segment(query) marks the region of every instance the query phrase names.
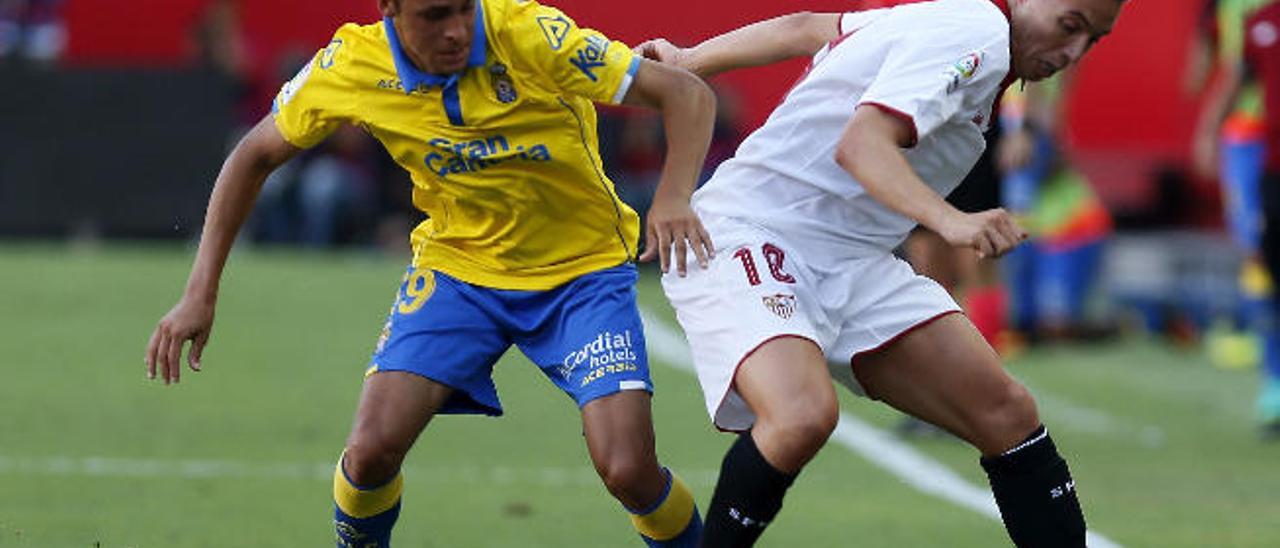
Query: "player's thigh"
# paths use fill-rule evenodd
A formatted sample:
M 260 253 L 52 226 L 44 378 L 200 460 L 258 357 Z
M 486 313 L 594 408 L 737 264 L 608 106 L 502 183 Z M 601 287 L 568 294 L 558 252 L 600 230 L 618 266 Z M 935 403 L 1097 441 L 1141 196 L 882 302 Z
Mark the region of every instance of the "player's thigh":
M 471 285 L 427 268 L 409 269 L 389 314 L 366 376 L 376 376 L 394 372 L 413 374 L 454 389 L 450 396 L 437 410 L 443 414 L 472 414 L 501 415 L 502 409 L 492 377 L 492 367 L 511 344 L 508 331 L 493 311 L 501 308 L 494 290 Z
M 399 371 L 390 371 L 371 375 L 365 380 L 351 433 L 348 442 L 348 446 L 395 454 L 406 454 L 419 434 L 454 391 L 448 386 L 416 374 Z
M 706 269 L 692 268 L 685 277 L 672 272 L 662 276 L 663 288 L 687 337 L 707 409 L 717 427 L 735 431 L 750 429 L 755 420 L 755 414 L 739 392 L 736 380 L 747 361 L 758 355 L 768 373 L 775 367 L 770 343 L 787 338 L 800 340 L 816 351 L 834 333 L 819 302 L 813 275 L 807 271 L 799 253 L 785 242 L 771 234 L 748 227 L 734 226 L 717 231 L 720 225 L 713 225 L 712 236 L 719 250 Z M 777 362 L 776 367 L 785 369 L 790 364 Z M 796 341 L 788 341 L 783 346 L 789 348 Z
M 1024 388 L 1005 371 L 998 357 L 963 314 L 947 314 L 916 327 L 882 348 L 857 356 L 853 367 L 859 382 L 869 395 L 905 412 L 942 427 L 971 442 L 985 453 L 997 452 L 1017 443 L 1038 424 L 1034 403 Z
M 772 339 L 761 345 L 741 362 L 734 379 L 734 387 L 758 418 L 758 427 L 762 422 L 772 427 L 805 429 L 814 424 L 833 420 L 837 406 L 834 390 L 822 350 L 811 340 L 791 335 Z
M 594 463 L 603 468 L 622 466 L 651 467 L 656 470 L 657 463 L 651 409 L 651 395 L 645 390 L 626 390 L 592 400 L 581 408 L 583 429 L 589 453 Z

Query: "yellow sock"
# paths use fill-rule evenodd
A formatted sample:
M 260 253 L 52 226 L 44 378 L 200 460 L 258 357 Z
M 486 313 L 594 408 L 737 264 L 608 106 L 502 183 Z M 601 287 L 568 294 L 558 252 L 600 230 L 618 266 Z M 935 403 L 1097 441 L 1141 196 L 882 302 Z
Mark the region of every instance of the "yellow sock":
M 382 486 L 366 489 L 354 484 L 343 470 L 342 458 L 335 470 L 333 485 L 333 495 L 335 503 L 334 520 L 339 546 L 374 546 L 381 547 L 389 545 L 391 532 L 399 513 L 403 481 L 400 473 Z
M 702 523 L 697 513 L 692 493 L 685 483 L 671 471 L 664 469 L 669 478 L 668 490 L 657 504 L 643 513 L 632 513 L 631 519 L 636 530 L 648 540 L 661 542 L 673 541 L 689 532 L 695 536 Z

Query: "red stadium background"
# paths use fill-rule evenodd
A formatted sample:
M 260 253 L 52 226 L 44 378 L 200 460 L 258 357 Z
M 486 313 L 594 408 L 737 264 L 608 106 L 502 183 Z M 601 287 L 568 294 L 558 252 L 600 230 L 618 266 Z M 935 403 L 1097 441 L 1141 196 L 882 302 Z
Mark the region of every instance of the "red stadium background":
M 1167 161 L 1184 165 L 1196 104 L 1181 93 L 1179 85 L 1186 56 L 1187 39 L 1198 11 L 1198 2 L 1191 0 L 1130 1 L 1116 34 L 1100 43 L 1082 68 L 1069 100 L 1069 138 L 1084 168 L 1112 204 L 1144 200 L 1147 186 L 1136 181 L 1148 179 L 1153 165 Z M 72 66 L 173 66 L 187 62 L 191 55 L 188 36 L 210 0 L 132 0 L 124 4 L 101 0 L 69 2 L 66 7 L 69 41 L 66 62 Z M 896 0 L 778 2 L 774 0 L 653 0 L 640 4 L 587 0 L 550 0 L 585 26 L 599 29 L 614 38 L 633 43 L 659 34 L 686 44 L 748 22 L 796 10 L 841 11 L 864 5 L 884 5 Z M 378 17 L 374 0 L 272 0 L 240 3 L 240 18 L 257 77 L 274 81 L 274 62 L 282 52 L 319 49 L 342 21 L 372 21 Z M 758 125 L 801 71 L 804 63 L 795 62 L 728 75 L 723 78 L 743 96 L 747 128 Z

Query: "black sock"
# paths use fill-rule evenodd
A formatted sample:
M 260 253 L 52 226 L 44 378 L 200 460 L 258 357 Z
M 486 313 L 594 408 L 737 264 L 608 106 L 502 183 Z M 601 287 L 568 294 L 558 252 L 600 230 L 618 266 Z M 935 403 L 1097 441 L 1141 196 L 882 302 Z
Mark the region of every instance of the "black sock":
M 758 449 L 750 433 L 742 433 L 726 454 L 712 500 L 707 510 L 701 547 L 706 548 L 735 548 L 752 546 L 781 509 L 784 495 L 797 475 L 781 472 L 768 463 Z
M 1075 485 L 1066 463 L 1057 451 L 1044 426 L 1040 427 L 1019 446 L 1001 455 L 981 459 L 981 465 L 986 471 L 1006 528 L 1015 545 L 1020 548 L 1085 548 L 1086 523 L 1076 493 Z

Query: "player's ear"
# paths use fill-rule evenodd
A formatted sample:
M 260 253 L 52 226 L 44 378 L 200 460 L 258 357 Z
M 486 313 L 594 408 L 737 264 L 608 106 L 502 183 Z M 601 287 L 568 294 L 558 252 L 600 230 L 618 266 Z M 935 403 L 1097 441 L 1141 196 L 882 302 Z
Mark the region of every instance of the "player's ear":
M 401 0 L 378 0 L 378 5 L 381 15 L 389 17 L 394 16 L 398 13 Z

